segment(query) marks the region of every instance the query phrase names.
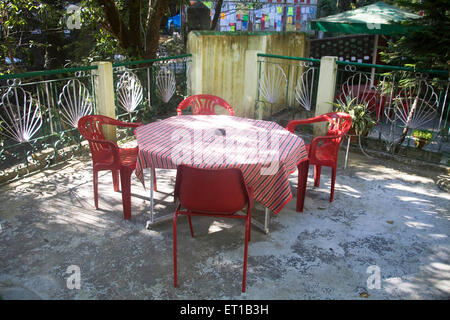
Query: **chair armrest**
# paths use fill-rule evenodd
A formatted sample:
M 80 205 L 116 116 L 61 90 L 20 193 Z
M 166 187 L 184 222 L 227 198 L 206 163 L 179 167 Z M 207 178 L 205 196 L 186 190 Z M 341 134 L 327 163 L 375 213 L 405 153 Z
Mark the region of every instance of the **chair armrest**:
M 144 124 L 140 123 L 132 123 L 128 122 L 118 121 L 116 125 L 122 127 L 129 127 L 136 128 Z
M 289 121 L 286 127 L 286 129 L 292 133 L 294 132 L 296 126 L 320 122 L 328 122 L 328 121 L 324 119 L 310 118 L 311 119 L 297 120 L 293 120 Z

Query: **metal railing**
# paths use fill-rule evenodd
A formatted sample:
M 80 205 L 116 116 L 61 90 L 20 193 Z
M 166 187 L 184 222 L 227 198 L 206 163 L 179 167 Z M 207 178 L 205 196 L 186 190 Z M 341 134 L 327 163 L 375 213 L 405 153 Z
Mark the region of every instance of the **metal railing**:
M 96 113 L 96 83 L 99 77 L 93 70 L 98 70 L 97 65 L 83 67 L 31 72 L 27 73 L 0 75 L 0 183 L 4 180 L 10 180 L 12 176 L 21 176 L 36 169 L 49 166 L 81 149 L 81 137 L 77 129 L 78 120 L 84 115 Z M 177 105 L 185 98 L 189 89 L 189 70 L 190 54 L 147 60 L 118 62 L 113 64 L 113 79 L 115 87 L 115 99 L 116 117 L 131 121 L 154 118 L 175 113 Z
M 424 152 L 418 152 L 414 150 L 417 145 L 413 132 L 421 131 L 429 134 L 432 138 L 422 150 L 442 154 L 450 154 L 450 145 L 448 141 L 450 108 L 449 103 L 449 71 L 416 69 L 406 67 L 359 63 L 343 61 L 336 61 L 338 67 L 335 100 L 343 102 L 355 99 L 355 103 L 364 104 L 372 112 L 372 116 L 376 121 L 376 125 L 369 135 L 385 145 L 385 150 L 395 153 L 394 146 L 396 145 L 404 147 L 403 155 L 429 161 L 440 162 L 440 156 L 431 157 Z
M 96 96 L 95 87 L 99 76 L 95 75 L 98 67 L 94 66 L 32 72 L 28 73 L 0 75 L 0 180 L 10 168 L 15 166 L 15 172 L 7 174 L 18 175 L 21 167 L 27 172 L 30 166 L 43 167 L 57 163 L 58 159 L 81 148 L 81 138 L 76 127 L 79 118 L 85 114 L 96 113 Z M 369 136 L 382 142 L 388 150 L 403 134 L 402 146 L 407 148 L 414 145 L 412 130 L 421 129 L 431 133 L 432 140 L 423 150 L 435 153 L 450 154 L 448 139 L 450 114 L 448 72 L 440 70 L 417 70 L 410 68 L 337 61 L 337 67 L 335 101 L 353 98 L 359 103 L 365 104 L 372 111 L 377 124 Z M 148 119 L 175 114 L 177 105 L 190 93 L 190 53 L 178 56 L 148 60 L 119 62 L 113 64 L 116 116 L 129 121 Z M 314 116 L 318 90 L 320 59 L 265 54 L 259 53 L 257 63 L 257 93 L 255 103 L 255 117 L 272 119 L 282 111 L 289 111 L 294 119 Z
M 266 54 L 257 54 L 258 60 L 258 71 L 257 96 L 255 106 L 255 111 L 257 118 L 273 118 L 274 115 L 280 112 L 287 111 L 291 112 L 293 118 L 298 113 L 306 112 L 310 114 L 314 113 L 317 94 L 318 80 L 320 61 L 319 59 L 286 56 Z
M 15 167 L 15 174 L 21 167 L 27 172 L 30 166 L 37 167 L 48 166 L 57 162 L 58 158 L 66 156 L 68 146 L 72 150 L 81 148 L 81 139 L 77 129 L 77 122 L 81 116 L 95 112 L 95 77 L 90 71 L 97 69 L 96 65 L 86 67 L 62 69 L 15 74 L 0 75 L 0 176 L 6 175 L 5 169 Z
M 145 118 L 149 119 L 158 116 L 168 115 L 176 112 L 176 108 L 181 101 L 187 96 L 188 88 L 190 82 L 188 78 L 191 54 L 184 54 L 176 56 L 147 60 L 121 62 L 113 64 L 113 69 L 116 94 L 116 114 L 121 118 L 126 118 L 132 120 L 140 115 Z

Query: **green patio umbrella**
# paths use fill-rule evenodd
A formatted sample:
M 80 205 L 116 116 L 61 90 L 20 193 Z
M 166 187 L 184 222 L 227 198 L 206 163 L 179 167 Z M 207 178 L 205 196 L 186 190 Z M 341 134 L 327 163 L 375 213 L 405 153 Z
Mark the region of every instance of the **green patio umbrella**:
M 400 23 L 407 20 L 422 18 L 420 16 L 400 9 L 382 2 L 369 5 L 353 10 L 348 11 L 338 14 L 316 19 L 311 21 L 311 28 L 315 30 L 330 32 L 358 34 L 363 34 L 388 35 L 405 33 L 419 27 L 404 26 Z
M 404 21 L 421 18 L 421 16 L 408 12 L 382 2 L 369 5 L 356 9 L 317 19 L 311 21 L 311 29 L 328 32 L 346 33 L 355 34 L 375 34 L 375 39 L 372 64 L 375 64 L 379 35 L 389 35 L 405 33 L 422 28 L 419 26 L 406 26 L 401 24 Z M 373 69 L 372 74 L 375 73 Z

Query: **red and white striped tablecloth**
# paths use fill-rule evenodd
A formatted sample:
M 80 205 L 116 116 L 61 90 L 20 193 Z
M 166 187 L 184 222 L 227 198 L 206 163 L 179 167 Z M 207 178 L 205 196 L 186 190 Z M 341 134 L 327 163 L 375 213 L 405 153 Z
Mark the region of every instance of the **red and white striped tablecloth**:
M 221 115 L 181 115 L 150 123 L 136 128 L 135 133 L 139 149 L 136 168 L 136 175 L 144 185 L 143 168 L 158 168 L 175 169 L 178 164 L 185 164 L 201 168 L 224 168 L 235 167 L 241 169 L 246 183 L 253 189 L 254 198 L 276 214 L 292 199 L 288 178 L 290 174 L 294 172 L 298 163 L 307 160 L 307 154 L 304 142 L 301 138 L 291 133 L 274 122 Z

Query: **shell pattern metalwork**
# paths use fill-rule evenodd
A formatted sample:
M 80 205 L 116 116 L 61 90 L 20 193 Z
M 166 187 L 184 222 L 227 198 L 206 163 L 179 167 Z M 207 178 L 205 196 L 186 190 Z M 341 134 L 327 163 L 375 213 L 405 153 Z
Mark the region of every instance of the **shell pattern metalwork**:
M 355 103 L 360 104 L 375 105 L 376 101 L 375 95 L 370 93 L 370 89 L 372 88 L 372 83 L 369 77 L 365 73 L 358 72 L 353 75 L 346 80 L 342 85 L 341 90 L 342 93 L 339 99 L 342 103 L 346 103 L 346 100 L 350 101 L 351 99 L 355 98 Z
M 77 128 L 79 119 L 84 116 L 92 113 L 93 108 L 93 104 L 92 97 L 89 91 L 86 87 L 80 80 L 76 79 L 70 79 L 64 86 L 59 96 L 58 103 L 61 109 L 61 120 L 68 124 L 74 128 Z
M 156 86 L 158 90 L 160 96 L 163 102 L 165 103 L 169 102 L 169 101 L 175 92 L 176 90 L 176 83 L 175 79 L 174 72 L 169 69 L 168 67 L 164 66 L 162 66 L 156 77 Z
M 1 108 L 3 112 L 0 112 L 0 117 L 2 130 L 0 132 L 1 134 L 14 140 L 20 143 L 27 142 L 38 132 L 42 125 L 42 119 L 40 109 L 38 104 L 34 103 L 30 93 L 17 86 L 10 86 L 8 90 L 2 95 L 1 104 Z
M 137 75 L 130 71 L 125 71 L 120 77 L 117 86 L 117 98 L 119 106 L 123 109 L 129 113 L 134 111 L 139 105 L 143 99 L 143 88 L 139 79 Z
M 419 128 L 429 122 L 434 120 L 436 117 L 439 103 L 438 96 L 435 92 L 432 86 L 424 81 L 419 80 L 418 82 L 413 83 L 402 89 L 400 91 L 396 96 L 394 106 L 395 117 L 405 125 L 409 123 L 409 128 Z
M 285 90 L 287 83 L 287 78 L 285 73 L 281 67 L 277 65 L 271 65 L 267 67 L 266 71 L 260 81 L 260 90 L 261 94 L 267 102 L 272 104 L 280 100 L 285 92 Z
M 309 111 L 311 110 L 312 99 L 313 93 L 313 87 L 315 75 L 315 69 L 309 68 L 308 70 L 303 72 L 297 81 L 297 84 L 295 88 L 295 100 L 305 109 Z

